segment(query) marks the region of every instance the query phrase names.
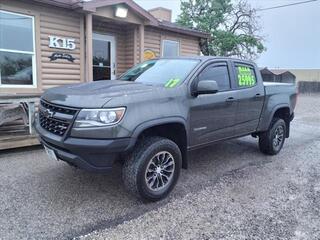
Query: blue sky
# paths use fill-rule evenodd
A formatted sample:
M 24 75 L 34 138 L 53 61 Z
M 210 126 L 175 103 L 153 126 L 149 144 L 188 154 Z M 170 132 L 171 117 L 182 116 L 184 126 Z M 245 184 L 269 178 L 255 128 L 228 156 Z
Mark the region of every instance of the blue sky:
M 316 68 L 320 69 L 320 1 L 288 7 L 259 12 L 262 29 L 262 34 L 265 38 L 265 44 L 268 50 L 261 55 L 257 61 L 261 67 L 266 66 L 270 68 Z M 138 4 L 146 9 L 162 6 L 173 10 L 173 18 L 176 18 L 180 11 L 180 0 L 135 0 Z M 248 2 L 257 8 L 264 8 L 293 3 L 303 1 L 301 0 L 248 0 Z

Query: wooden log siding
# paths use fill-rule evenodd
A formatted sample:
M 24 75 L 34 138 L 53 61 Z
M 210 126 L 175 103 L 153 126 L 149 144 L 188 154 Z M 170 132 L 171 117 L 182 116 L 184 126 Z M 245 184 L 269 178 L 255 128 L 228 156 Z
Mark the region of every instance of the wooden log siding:
M 36 47 L 37 89 L 25 88 L 4 89 L 8 92 L 29 92 L 42 92 L 49 88 L 66 84 L 80 83 L 86 81 L 85 72 L 85 42 L 84 15 L 80 13 L 56 7 L 39 4 L 31 4 L 27 1 L 15 0 L 3 0 L 0 4 L 0 9 L 11 11 L 34 16 L 35 22 Z M 120 24 L 113 21 L 101 21 L 98 19 L 94 19 L 93 24 L 93 31 L 112 35 L 116 37 L 116 70 L 117 77 L 135 64 L 140 62 L 140 35 L 138 25 L 134 24 Z M 151 26 L 145 26 L 145 32 L 144 49 L 150 49 L 156 52 L 157 57 L 161 57 L 162 43 L 163 39 L 176 40 L 180 42 L 180 56 L 196 55 L 200 55 L 199 38 L 169 31 L 161 30 Z M 67 38 L 75 38 L 76 50 L 55 49 L 49 48 L 49 35 Z M 59 59 L 51 62 L 49 58 L 54 52 L 59 52 L 71 54 L 75 59 L 74 63 Z
M 55 11 L 50 10 L 50 12 L 47 11 L 40 11 L 40 38 L 41 48 L 41 73 L 42 89 L 45 90 L 49 88 L 62 85 L 79 83 L 84 81 L 84 68 L 84 61 L 82 52 L 84 48 L 84 37 L 82 32 L 83 24 L 83 17 L 82 15 L 63 10 Z M 74 50 L 54 49 L 48 47 L 49 43 L 49 35 L 75 39 L 76 49 Z M 76 59 L 73 63 L 66 60 L 60 60 L 50 61 L 49 57 L 56 52 L 61 52 L 70 54 Z
M 111 22 L 102 22 L 97 20 L 93 22 L 93 31 L 99 33 L 103 34 L 107 34 L 115 36 L 116 40 L 117 48 L 116 52 L 117 76 L 121 75 L 123 73 L 133 66 L 134 66 L 134 62 L 139 63 L 140 61 L 140 36 L 138 26 L 132 25 L 127 26 L 118 24 Z M 145 27 L 145 49 L 150 49 L 155 51 L 157 57 L 161 57 L 162 40 L 166 39 L 180 41 L 180 56 L 186 56 L 199 55 L 200 53 L 199 42 L 198 38 L 168 31 L 164 31 L 151 27 Z
M 65 9 L 41 4 L 31 4 L 27 1 L 15 0 L 2 0 L 0 3 L 0 9 L 33 16 L 34 18 L 35 28 L 36 62 L 37 73 L 33 73 L 37 75 L 37 89 L 27 88 L 12 88 L 14 89 L 5 88 L 6 92 L 22 93 L 41 92 L 49 88 L 70 83 L 78 83 L 84 81 L 84 39 L 83 16 L 82 14 Z M 49 48 L 49 35 L 68 38 L 75 38 L 76 49 L 72 51 L 61 49 L 53 49 Z M 55 52 L 60 52 L 72 54 L 76 59 L 73 63 L 63 60 L 50 61 L 49 56 Z
M 157 57 L 161 57 L 161 32 L 157 30 L 150 28 L 145 28 L 145 49 L 149 49 L 155 52 Z
M 180 42 L 180 55 L 183 56 L 187 56 L 200 55 L 199 38 L 182 34 L 168 31 L 161 30 L 150 27 L 146 27 L 145 30 L 145 49 L 151 49 L 156 52 L 157 57 L 161 57 L 162 45 L 162 40 L 166 40 L 164 39 L 178 41 Z
M 134 37 L 135 27 L 133 27 L 128 29 L 127 28 L 126 35 L 127 35 L 126 42 L 126 50 L 125 54 L 126 60 L 126 69 L 121 70 L 123 71 L 118 71 L 118 75 L 122 74 L 124 72 L 130 68 L 135 65 L 134 58 L 136 57 L 137 53 L 134 52 L 135 49 L 134 44 L 135 46 L 135 41 Z

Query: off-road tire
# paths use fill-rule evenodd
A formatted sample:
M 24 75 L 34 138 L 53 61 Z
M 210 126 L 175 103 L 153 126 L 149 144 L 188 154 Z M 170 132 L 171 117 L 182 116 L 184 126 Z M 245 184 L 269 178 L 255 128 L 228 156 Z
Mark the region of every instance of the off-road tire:
M 147 137 L 140 140 L 135 147 L 132 153 L 127 156 L 124 163 L 122 170 L 122 176 L 123 182 L 127 190 L 137 197 L 145 201 L 157 201 L 162 199 L 166 197 L 172 190 L 176 184 L 179 177 L 182 165 L 182 157 L 181 152 L 177 144 L 170 140 L 166 138 L 160 137 Z M 153 156 L 162 151 L 167 151 L 172 155 L 174 159 L 175 167 L 172 178 L 171 183 L 165 188 L 158 192 L 154 192 L 149 189 L 146 182 L 145 177 L 146 170 L 149 163 Z
M 286 136 L 286 124 L 284 120 L 279 118 L 274 118 L 271 123 L 269 128 L 267 132 L 260 133 L 259 138 L 259 148 L 262 153 L 269 155 L 274 155 L 278 154 L 281 150 L 284 144 Z M 280 144 L 276 147 L 275 147 L 273 142 L 274 140 L 276 131 L 279 127 L 281 128 L 282 126 L 283 130 L 283 138 Z

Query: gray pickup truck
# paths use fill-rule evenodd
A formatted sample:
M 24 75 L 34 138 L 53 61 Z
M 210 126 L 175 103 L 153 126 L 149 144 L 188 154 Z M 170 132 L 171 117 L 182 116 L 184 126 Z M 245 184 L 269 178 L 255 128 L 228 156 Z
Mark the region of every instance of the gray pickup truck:
M 250 135 L 259 138 L 259 145 L 261 152 L 271 155 L 277 154 L 283 146 L 285 139 L 289 137 L 290 123 L 293 119 L 297 96 L 296 85 L 273 83 L 263 83 L 259 70 L 253 62 L 235 59 L 212 57 L 186 57 L 150 60 L 132 68 L 117 80 L 93 82 L 54 88 L 46 91 L 42 97 L 35 125 L 40 140 L 51 158 L 64 161 L 79 168 L 98 172 L 104 172 L 112 168 L 115 161 L 120 161 L 123 165 L 122 178 L 127 189 L 144 200 L 156 201 L 168 195 L 178 180 L 181 168 L 188 168 L 188 152 L 219 141 Z

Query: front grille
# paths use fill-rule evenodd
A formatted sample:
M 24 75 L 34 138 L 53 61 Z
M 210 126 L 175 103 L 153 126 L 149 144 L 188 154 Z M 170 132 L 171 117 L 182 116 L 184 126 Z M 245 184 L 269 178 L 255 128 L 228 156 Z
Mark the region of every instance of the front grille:
M 77 111 L 76 109 L 68 108 L 56 105 L 51 104 L 42 100 L 41 100 L 40 104 L 39 113 L 39 122 L 41 127 L 50 132 L 56 135 L 61 136 L 65 135 L 65 134 L 69 128 L 69 127 L 72 123 L 72 121 Z
M 45 109 L 49 109 L 53 111 L 54 112 L 64 113 L 66 114 L 75 115 L 77 111 L 76 109 L 68 108 L 56 105 L 51 104 L 42 100 L 41 101 L 41 107 L 42 105 Z
M 60 136 L 63 136 L 67 130 L 70 124 L 67 122 L 57 120 L 53 118 L 46 117 L 41 110 L 39 113 L 39 118 L 41 127 L 45 129 L 50 132 Z

